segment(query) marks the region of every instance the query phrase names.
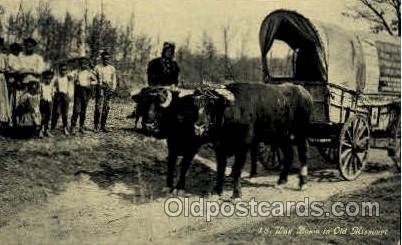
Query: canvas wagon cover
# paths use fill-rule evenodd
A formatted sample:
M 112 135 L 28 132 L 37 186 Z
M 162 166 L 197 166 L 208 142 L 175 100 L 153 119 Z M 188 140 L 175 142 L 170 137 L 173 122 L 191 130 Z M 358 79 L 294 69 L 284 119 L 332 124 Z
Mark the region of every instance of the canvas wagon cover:
M 277 10 L 268 15 L 262 22 L 260 32 L 260 44 L 264 76 L 269 74 L 266 56 L 275 39 L 285 41 L 295 52 L 295 80 L 326 81 L 354 91 L 368 93 L 376 93 L 380 91 L 400 92 L 400 39 L 392 37 L 381 37 L 380 35 L 358 34 L 346 31 L 336 26 L 310 20 L 294 11 L 284 10 Z

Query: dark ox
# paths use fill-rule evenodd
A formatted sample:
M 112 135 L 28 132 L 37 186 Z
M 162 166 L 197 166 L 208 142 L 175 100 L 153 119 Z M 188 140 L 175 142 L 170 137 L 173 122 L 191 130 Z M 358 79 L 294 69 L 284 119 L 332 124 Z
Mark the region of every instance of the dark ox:
M 168 87 L 151 87 L 143 89 L 134 99 L 137 103 L 136 116 L 136 124 L 140 116 L 142 119 L 142 129 L 144 133 L 160 138 L 166 138 L 168 147 L 168 163 L 166 184 L 170 192 L 174 190 L 174 175 L 176 163 L 179 156 L 183 157 L 181 163 L 181 168 L 179 180 L 175 188 L 178 190 L 184 190 L 185 184 L 185 175 L 194 157 L 202 143 L 202 137 L 199 137 L 200 128 L 197 127 L 196 123 L 198 120 L 198 114 L 193 97 L 189 96 L 179 97 L 185 94 L 192 94 L 193 90 L 187 90 Z
M 134 95 L 132 98 L 137 104 L 136 108 L 135 119 L 135 127 L 137 127 L 139 121 L 141 120 L 141 128 L 143 133 L 154 136 L 158 138 L 163 138 L 160 125 L 162 117 L 166 108 L 170 105 L 172 98 L 172 93 L 170 92 L 168 87 L 146 87 L 141 90 L 139 94 Z
M 185 175 L 192 160 L 202 143 L 213 142 L 215 150 L 217 163 L 217 179 L 214 192 L 218 194 L 222 194 L 223 188 L 224 174 L 228 156 L 235 155 L 235 162 L 232 168 L 233 184 L 233 198 L 241 197 L 240 184 L 240 175 L 246 159 L 247 152 L 251 149 L 252 166 L 256 165 L 258 143 L 262 142 L 277 145 L 282 151 L 284 155 L 284 166 L 277 184 L 283 184 L 287 182 L 287 176 L 293 160 L 293 152 L 291 140 L 291 134 L 295 136 L 302 165 L 299 184 L 302 189 L 306 181 L 307 169 L 307 147 L 305 131 L 308 127 L 311 108 L 311 97 L 303 88 L 293 84 L 279 85 L 271 85 L 251 83 L 235 83 L 227 86 L 227 90 L 235 97 L 233 101 L 215 89 L 205 89 L 183 97 L 173 95 L 170 106 L 160 111 L 160 128 L 165 128 L 169 151 L 167 182 L 168 187 L 172 188 L 174 167 L 178 155 L 184 155 L 181 167 L 181 173 L 177 188 L 182 190 L 185 185 Z
M 290 123 L 290 132 L 293 137 L 297 147 L 298 152 L 299 160 L 301 164 L 301 172 L 303 172 L 302 176 L 307 175 L 307 170 L 305 166 L 307 166 L 307 141 L 308 133 L 310 129 L 310 117 L 313 103 L 312 98 L 310 94 L 304 87 L 290 83 L 284 83 L 279 85 L 274 85 L 286 98 L 288 104 L 290 109 L 289 113 Z M 253 148 L 251 156 L 251 166 L 250 177 L 256 175 L 257 149 Z M 271 143 L 275 146 L 275 141 Z
M 250 83 L 234 83 L 226 87 L 235 97 L 234 102 L 229 103 L 217 94 L 215 98 L 208 95 L 200 96 L 204 102 L 198 104 L 204 106 L 206 115 L 198 118 L 207 118 L 208 130 L 204 135 L 214 143 L 217 162 L 217 180 L 214 192 L 221 195 L 225 169 L 228 155 L 235 155 L 235 162 L 232 168 L 233 186 L 233 198 L 241 197 L 240 186 L 240 175 L 246 159 L 247 152 L 251 150 L 253 173 L 256 165 L 258 144 L 261 142 L 278 145 L 284 156 L 283 162 L 284 166 L 277 184 L 283 184 L 287 182 L 287 178 L 293 159 L 293 151 L 291 137 L 293 135 L 297 144 L 301 163 L 299 183 L 300 189 L 306 184 L 307 168 L 307 147 L 306 132 L 308 132 L 312 102 L 311 96 L 303 87 L 293 84 L 273 85 Z

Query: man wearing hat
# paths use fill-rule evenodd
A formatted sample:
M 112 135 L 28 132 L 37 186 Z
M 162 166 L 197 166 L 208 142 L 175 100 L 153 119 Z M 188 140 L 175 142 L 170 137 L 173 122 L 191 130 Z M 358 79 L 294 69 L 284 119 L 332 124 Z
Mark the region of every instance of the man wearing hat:
M 50 137 L 54 136 L 49 132 L 49 125 L 51 117 L 51 111 L 53 99 L 53 97 L 55 93 L 54 82 L 53 83 L 54 72 L 50 70 L 47 70 L 42 73 L 41 77 L 40 96 L 40 101 L 41 125 L 41 129 L 39 133 L 39 137 L 42 138 L 45 136 Z
M 79 133 L 85 133 L 84 127 L 88 102 L 90 98 L 91 90 L 91 85 L 97 80 L 93 72 L 90 68 L 90 63 L 89 59 L 85 57 L 81 57 L 79 60 L 80 69 L 77 73 L 75 83 L 74 99 L 73 112 L 71 119 L 71 133 L 75 135 L 75 129 L 77 122 L 79 116 Z
M 117 86 L 116 70 L 114 66 L 111 65 L 109 52 L 105 51 L 101 53 L 101 63 L 97 65 L 94 70 L 97 78 L 96 90 L 95 95 L 95 101 L 94 124 L 94 128 L 95 132 L 100 130 L 107 133 L 106 125 L 108 114 L 110 109 L 109 102 Z
M 175 48 L 175 44 L 170 42 L 164 42 L 161 57 L 154 59 L 149 62 L 147 71 L 148 77 L 148 86 L 163 86 L 178 85 L 178 79 L 180 70 L 178 64 L 174 60 Z
M 54 80 L 54 85 L 55 93 L 54 97 L 52 113 L 51 130 L 55 130 L 59 116 L 61 115 L 62 119 L 64 134 L 69 135 L 67 118 L 68 118 L 69 105 L 70 101 L 69 94 L 69 90 L 72 83 L 73 85 L 73 81 L 69 79 L 68 74 L 68 69 L 66 63 L 61 63 L 58 67 L 58 73 Z
M 175 49 L 175 44 L 170 42 L 164 42 L 162 50 L 161 57 L 153 59 L 148 64 L 147 72 L 148 78 L 148 86 L 165 86 L 178 85 L 179 81 L 178 79 L 180 71 L 179 67 L 176 61 L 174 61 Z M 135 118 L 139 115 L 136 115 L 136 109 L 130 114 L 126 118 Z

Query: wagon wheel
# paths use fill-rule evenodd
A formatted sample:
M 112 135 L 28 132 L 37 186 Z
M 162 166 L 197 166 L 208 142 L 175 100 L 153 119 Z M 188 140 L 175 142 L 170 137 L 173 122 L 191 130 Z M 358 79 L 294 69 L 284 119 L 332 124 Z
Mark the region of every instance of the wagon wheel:
M 270 153 L 269 160 L 271 163 L 273 167 L 280 167 L 282 162 L 283 158 L 282 154 L 279 148 L 280 147 L 274 146 L 276 145 L 271 145 L 270 148 Z
M 269 169 L 269 165 L 273 166 L 271 167 L 276 167 L 280 166 L 282 161 L 283 157 L 279 148 L 273 145 L 270 145 L 260 144 L 259 149 L 259 161 L 263 164 L 265 169 Z
M 401 123 L 401 119 L 399 118 L 396 125 L 394 126 L 393 135 L 393 141 L 394 141 L 391 147 L 392 153 L 391 159 L 395 162 L 398 171 L 400 171 L 401 163 Z
M 317 148 L 320 154 L 324 159 L 326 161 L 330 163 L 335 163 L 337 162 L 339 157 L 338 156 L 338 150 L 340 150 L 336 147 L 326 146 L 322 146 L 318 145 Z
M 341 174 L 344 179 L 349 180 L 353 180 L 357 178 L 362 172 L 366 164 L 368 159 L 369 147 L 369 141 L 370 133 L 369 126 L 367 121 L 362 115 L 356 115 L 349 118 L 344 125 L 340 133 L 339 148 L 339 169 Z

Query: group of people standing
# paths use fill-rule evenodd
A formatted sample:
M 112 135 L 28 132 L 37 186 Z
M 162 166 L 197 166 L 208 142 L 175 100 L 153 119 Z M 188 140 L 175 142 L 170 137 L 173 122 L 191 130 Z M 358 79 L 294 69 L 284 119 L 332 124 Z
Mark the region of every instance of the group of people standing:
M 94 122 L 93 132 L 108 131 L 106 125 L 110 107 L 110 100 L 116 89 L 117 85 L 116 69 L 111 63 L 111 54 L 106 51 L 101 52 L 100 61 L 96 66 L 92 66 L 91 61 L 86 57 L 74 57 L 52 64 L 47 63 L 43 57 L 36 52 L 37 42 L 34 38 L 25 38 L 22 43 L 13 43 L 6 47 L 4 40 L 0 37 L 0 129 L 15 129 L 14 132 L 29 132 L 41 137 L 52 137 L 60 116 L 62 120 L 63 134 L 67 135 L 86 132 L 85 124 L 88 102 L 93 96 L 95 101 Z M 147 64 L 148 86 L 161 86 L 178 85 L 178 79 L 180 70 L 178 64 L 174 61 L 175 45 L 170 42 L 164 42 L 160 57 L 152 60 Z M 68 119 L 70 101 L 73 101 L 72 115 L 69 126 Z
M 1 128 L 14 128 L 18 132 L 28 129 L 39 137 L 53 137 L 52 131 L 56 128 L 59 117 L 61 116 L 63 125 L 63 133 L 67 135 L 76 133 L 77 122 L 79 118 L 78 132 L 85 133 L 84 126 L 88 102 L 93 94 L 95 98 L 94 131 L 107 131 L 106 123 L 110 107 L 109 102 L 117 86 L 116 70 L 111 64 L 111 55 L 106 51 L 102 51 L 100 62 L 93 68 L 90 61 L 87 57 L 75 57 L 51 65 L 46 62 L 42 56 L 36 53 L 37 41 L 31 38 L 24 39 L 23 44 L 13 43 L 6 48 L 4 40 L 0 38 L 0 122 Z M 68 125 L 68 112 L 71 98 L 73 101 L 73 106 L 70 127 Z

